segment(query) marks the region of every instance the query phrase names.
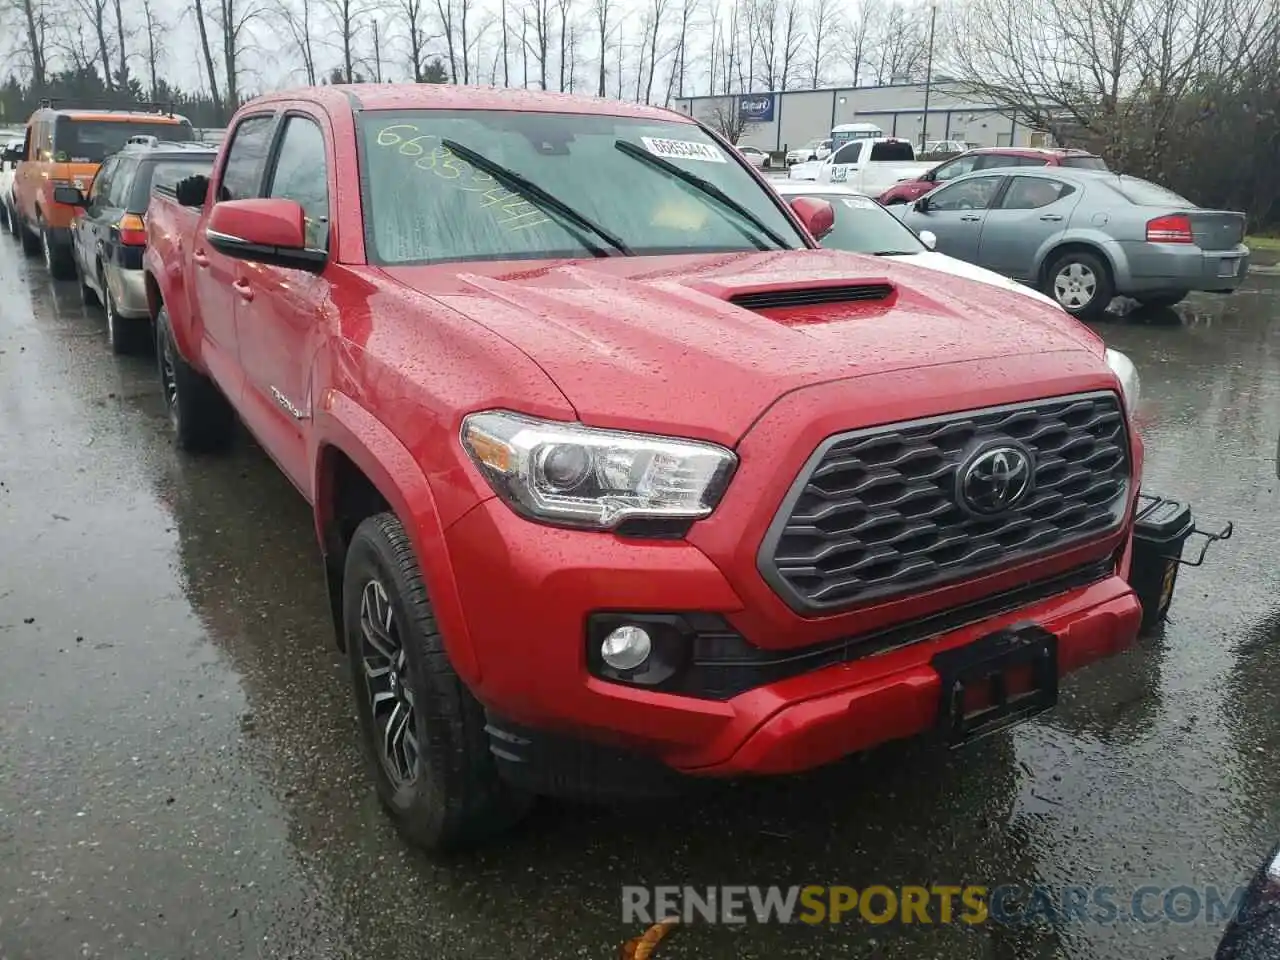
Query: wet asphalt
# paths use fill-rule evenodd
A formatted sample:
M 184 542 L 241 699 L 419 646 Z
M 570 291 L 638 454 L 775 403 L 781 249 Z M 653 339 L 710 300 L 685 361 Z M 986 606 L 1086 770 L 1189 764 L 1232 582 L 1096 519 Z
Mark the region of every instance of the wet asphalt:
M 1143 378 L 1148 489 L 1192 502 L 1201 521 L 1234 520 L 1237 532 L 1197 569 L 1184 569 L 1166 629 L 1126 655 L 1073 676 L 1053 713 L 954 755 L 923 746 L 895 747 L 806 777 L 725 787 L 680 803 L 612 810 L 544 803 L 520 831 L 473 856 L 434 860 L 405 847 L 377 806 L 362 764 L 340 659 L 333 648 L 308 508 L 264 455 L 243 437 L 229 456 L 191 460 L 172 449 L 151 359 L 110 356 L 101 312 L 81 305 L 76 284 L 56 284 L 8 238 L 0 238 L 0 959 L 86 958 L 611 958 L 637 929 L 620 921 L 620 884 L 994 884 L 1227 885 L 1243 881 L 1280 833 L 1280 709 L 1280 488 L 1273 463 L 1280 424 L 1280 276 L 1257 276 L 1233 298 L 1198 297 L 1158 316 L 1110 320 L 1098 329 L 1134 359 Z M 661 958 L 922 957 L 1206 957 L 1221 934 L 1217 924 L 1067 924 L 1025 930 L 989 925 L 875 927 L 856 920 L 832 927 L 687 927 L 661 948 Z

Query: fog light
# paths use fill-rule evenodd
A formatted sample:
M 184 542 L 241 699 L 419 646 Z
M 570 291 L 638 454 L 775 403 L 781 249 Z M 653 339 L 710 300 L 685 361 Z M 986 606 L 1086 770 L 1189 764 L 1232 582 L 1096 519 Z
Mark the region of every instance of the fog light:
M 614 669 L 622 671 L 634 669 L 644 663 L 650 654 L 652 646 L 649 633 L 642 628 L 635 626 L 622 626 L 611 631 L 604 639 L 601 645 L 601 657 L 605 664 Z

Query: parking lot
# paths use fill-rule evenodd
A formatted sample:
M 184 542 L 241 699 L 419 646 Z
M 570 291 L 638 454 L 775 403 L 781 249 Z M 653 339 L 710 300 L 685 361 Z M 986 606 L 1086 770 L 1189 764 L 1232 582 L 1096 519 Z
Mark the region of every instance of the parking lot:
M 1237 533 L 1198 569 L 1184 569 L 1165 634 L 1070 678 L 1054 713 L 957 754 L 900 746 L 807 777 L 710 789 L 683 803 L 604 809 L 545 803 L 517 833 L 468 858 L 433 860 L 407 849 L 378 807 L 357 750 L 355 719 L 331 633 L 309 509 L 265 456 L 243 437 L 229 457 L 190 460 L 173 451 L 152 360 L 109 355 L 101 312 L 82 306 L 75 283 L 55 283 L 8 238 L 0 238 L 0 643 L 0 953 L 7 960 L 91 957 L 609 958 L 637 930 L 620 922 L 621 884 L 1069 884 L 1234 886 L 1280 834 L 1276 676 L 1280 674 L 1280 491 L 1273 460 L 1280 415 L 1280 276 L 1257 275 L 1233 298 L 1193 297 L 1173 312 L 1100 325 L 1109 343 L 1132 356 L 1143 379 L 1148 490 L 1191 501 L 1200 520 L 1234 520 Z M 1080 924 L 1017 931 L 992 925 L 871 927 L 855 919 L 834 927 L 690 927 L 662 946 L 662 958 L 913 957 L 1169 957 L 1210 955 L 1221 929 L 1205 923 Z

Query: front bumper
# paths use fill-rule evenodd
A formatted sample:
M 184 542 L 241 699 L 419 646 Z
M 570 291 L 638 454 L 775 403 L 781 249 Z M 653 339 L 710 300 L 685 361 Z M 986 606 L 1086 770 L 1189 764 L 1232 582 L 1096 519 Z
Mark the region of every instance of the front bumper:
M 940 694 L 939 675 L 929 663 L 934 654 L 969 644 L 995 631 L 1031 620 L 1058 637 L 1059 672 L 1063 674 L 1120 651 L 1136 638 L 1142 616 L 1140 604 L 1125 579 L 1129 554 L 1089 582 L 988 617 L 978 610 L 969 621 L 890 647 L 754 686 L 724 700 L 660 692 L 600 679 L 588 672 L 585 621 L 591 611 L 712 611 L 720 614 L 741 631 L 741 601 L 719 570 L 698 548 L 687 542 L 628 542 L 619 538 L 542 527 L 517 517 L 501 502 L 490 499 L 467 514 L 446 533 L 460 596 L 481 670 L 474 691 L 487 708 L 524 728 L 613 747 L 654 760 L 682 773 L 717 776 L 785 773 L 819 766 L 884 742 L 924 733 L 936 724 Z
M 1209 251 L 1190 244 L 1167 244 L 1140 242 L 1120 243 L 1125 259 L 1123 273 L 1128 276 L 1118 276 L 1120 294 L 1144 294 L 1182 291 L 1229 292 L 1239 287 L 1248 275 L 1250 250 L 1244 243 L 1225 250 Z

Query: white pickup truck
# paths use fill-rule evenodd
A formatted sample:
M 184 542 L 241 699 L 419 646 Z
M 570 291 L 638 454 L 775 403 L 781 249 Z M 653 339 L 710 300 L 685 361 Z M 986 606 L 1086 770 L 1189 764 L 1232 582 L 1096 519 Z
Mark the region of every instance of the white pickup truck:
M 0 160 L 0 224 L 9 229 L 17 236 L 16 227 L 11 227 L 14 206 L 12 193 L 18 161 L 17 157 L 24 146 L 25 141 L 21 135 L 11 131 L 0 131 Z
M 916 178 L 931 168 L 933 164 L 917 162 L 911 141 L 895 138 L 853 139 L 824 159 L 795 164 L 789 168 L 789 178 L 842 184 L 860 194 L 876 197 L 898 182 Z

